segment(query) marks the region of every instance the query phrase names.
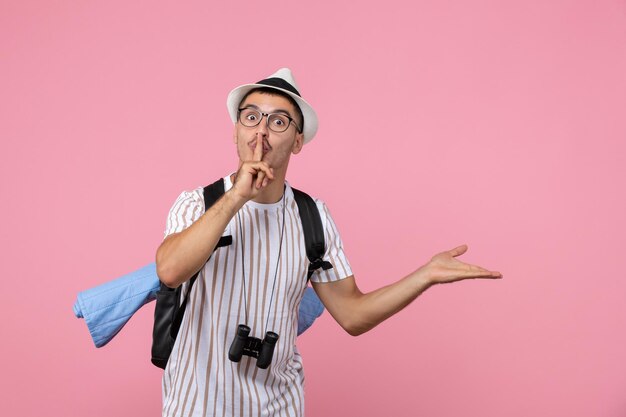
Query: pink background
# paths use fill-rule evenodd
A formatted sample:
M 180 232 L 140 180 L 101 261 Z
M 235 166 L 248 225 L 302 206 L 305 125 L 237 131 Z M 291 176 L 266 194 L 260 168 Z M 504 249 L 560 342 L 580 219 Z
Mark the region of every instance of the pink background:
M 95 350 L 83 321 L 73 318 L 72 305 L 78 292 L 151 262 L 163 233 L 167 211 L 180 191 L 205 184 L 235 169 L 236 159 L 224 98 L 232 87 L 263 78 L 282 66 L 292 67 L 304 96 L 316 107 L 321 121 L 318 136 L 292 161 L 289 181 L 330 204 L 361 289 L 369 291 L 392 282 L 428 261 L 433 254 L 467 242 L 470 250 L 460 259 L 504 272 L 503 281 L 470 281 L 433 288 L 399 314 L 362 337 L 348 337 L 327 313 L 298 341 L 305 360 L 308 416 L 515 416 L 626 417 L 626 285 L 622 263 L 626 241 L 626 3 L 622 1 L 463 1 L 305 2 L 3 1 L 0 7 L 0 171 L 4 296 L 1 304 L 2 414 L 8 416 L 159 416 L 161 371 L 149 364 L 152 306 L 141 311 L 109 346 Z

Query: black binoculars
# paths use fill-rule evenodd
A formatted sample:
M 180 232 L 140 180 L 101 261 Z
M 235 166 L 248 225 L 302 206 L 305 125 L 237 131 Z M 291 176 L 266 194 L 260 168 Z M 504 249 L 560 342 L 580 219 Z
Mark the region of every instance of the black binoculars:
M 229 359 L 234 362 L 239 362 L 244 355 L 257 358 L 257 368 L 265 369 L 269 366 L 272 360 L 276 343 L 279 337 L 277 333 L 267 331 L 263 340 L 249 336 L 251 329 L 247 325 L 240 324 L 237 329 L 237 333 L 233 341 L 229 350 Z

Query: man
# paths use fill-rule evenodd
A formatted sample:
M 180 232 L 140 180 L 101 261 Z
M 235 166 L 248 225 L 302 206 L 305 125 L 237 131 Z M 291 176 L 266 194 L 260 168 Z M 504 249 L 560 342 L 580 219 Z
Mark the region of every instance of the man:
M 163 416 L 303 416 L 304 408 L 302 363 L 295 345 L 298 306 L 306 285 L 307 258 L 304 247 L 301 224 L 291 188 L 285 180 L 291 155 L 299 153 L 305 144 L 313 138 L 317 129 L 317 117 L 311 106 L 302 99 L 290 70 L 282 69 L 258 83 L 240 86 L 230 93 L 227 101 L 228 109 L 235 126 L 233 137 L 239 157 L 238 171 L 224 178 L 225 194 L 205 212 L 201 188 L 181 194 L 170 211 L 165 238 L 156 254 L 157 270 L 161 281 L 172 288 L 184 284 L 196 271 L 200 271 L 163 379 Z M 468 249 L 465 245 L 437 255 L 427 264 L 395 283 L 367 294 L 359 291 L 344 252 L 337 229 L 324 203 L 316 201 L 322 220 L 326 242 L 325 260 L 332 264 L 332 268 L 315 272 L 311 278 L 312 285 L 325 306 L 337 322 L 352 336 L 362 334 L 402 309 L 431 285 L 471 278 L 500 278 L 502 274 L 455 260 Z M 252 329 L 250 335 L 262 339 L 268 331 L 279 335 L 271 363 L 266 370 L 256 366 L 255 359 L 244 355 L 238 363 L 229 360 L 229 349 L 241 323 Z M 221 235 L 231 235 L 233 239 L 231 246 L 214 249 Z

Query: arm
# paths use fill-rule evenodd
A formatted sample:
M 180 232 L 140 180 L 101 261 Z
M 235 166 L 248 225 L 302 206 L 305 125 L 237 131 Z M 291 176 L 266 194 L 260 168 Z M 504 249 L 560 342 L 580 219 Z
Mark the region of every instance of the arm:
M 338 323 L 350 334 L 354 336 L 367 332 L 386 319 L 403 309 L 422 293 L 433 285 L 454 282 L 466 279 L 483 278 L 497 279 L 503 276 L 497 271 L 490 271 L 481 267 L 464 263 L 454 259 L 467 251 L 467 246 L 463 245 L 452 250 L 435 255 L 430 262 L 398 281 L 392 284 L 366 294 L 362 293 L 358 288 L 353 276 L 337 281 L 326 283 L 313 283 L 313 287 L 328 310 Z
M 173 233 L 165 238 L 157 250 L 156 256 L 157 274 L 161 282 L 172 288 L 176 288 L 189 279 L 204 265 L 212 253 L 218 241 L 231 219 L 246 202 L 255 197 L 274 179 L 273 171 L 267 163 L 261 161 L 262 155 L 262 142 L 259 136 L 255 150 L 253 160 L 242 163 L 237 173 L 235 182 L 232 188 L 228 191 L 196 221 L 186 229 L 178 233 Z
M 196 273 L 207 261 L 230 220 L 245 203 L 229 189 L 217 202 L 189 227 L 178 233 L 174 233 L 166 237 L 157 250 L 156 256 L 157 274 L 161 282 L 172 288 L 176 288 Z

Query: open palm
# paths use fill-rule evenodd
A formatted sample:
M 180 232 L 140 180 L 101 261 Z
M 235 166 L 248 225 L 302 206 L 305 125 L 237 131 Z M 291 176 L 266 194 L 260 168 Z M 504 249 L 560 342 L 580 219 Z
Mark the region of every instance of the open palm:
M 495 279 L 502 278 L 502 273 L 495 271 L 491 271 L 479 266 L 464 263 L 455 258 L 467 252 L 467 245 L 461 245 L 451 250 L 442 252 L 434 256 L 429 263 L 423 266 L 431 280 L 433 284 L 446 283 L 458 281 L 466 279 L 474 279 L 478 278 Z

